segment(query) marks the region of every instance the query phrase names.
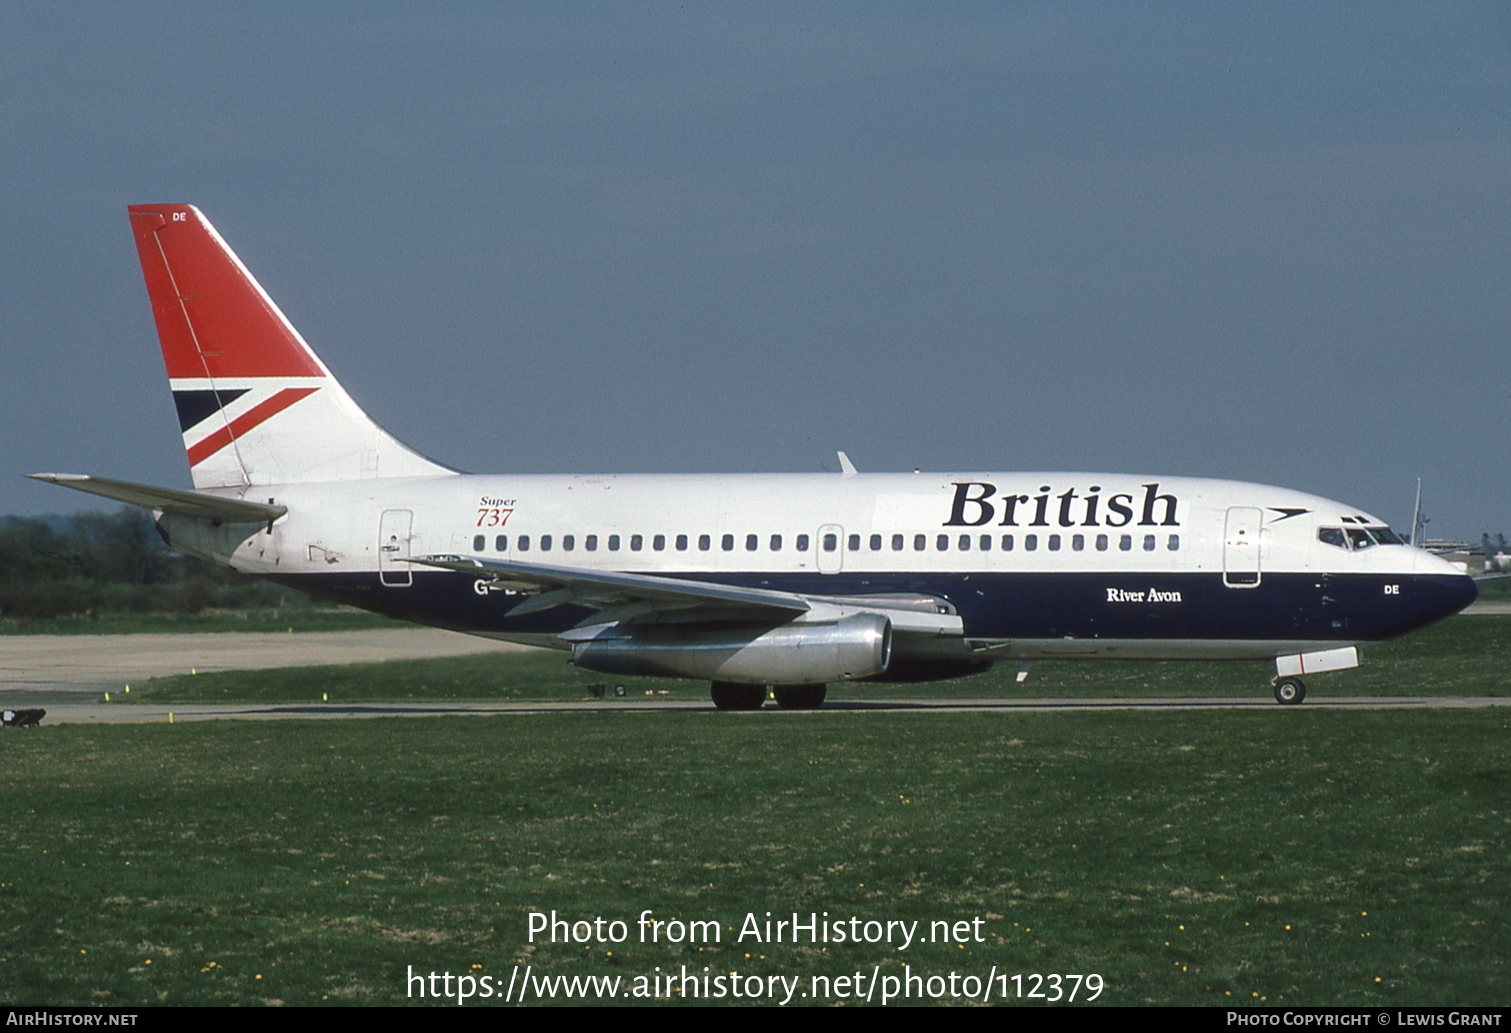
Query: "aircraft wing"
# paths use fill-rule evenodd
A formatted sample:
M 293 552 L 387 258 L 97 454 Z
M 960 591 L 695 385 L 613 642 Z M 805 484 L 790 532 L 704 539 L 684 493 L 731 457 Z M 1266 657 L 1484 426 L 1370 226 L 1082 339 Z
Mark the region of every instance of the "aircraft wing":
M 777 590 L 736 586 L 664 576 L 572 568 L 526 562 L 445 555 L 411 558 L 410 563 L 486 576 L 498 587 L 529 593 L 529 597 L 509 611 L 511 616 L 525 615 L 573 602 L 600 610 L 579 624 L 584 629 L 631 618 L 651 619 L 676 612 L 679 620 L 727 618 L 772 619 L 784 622 L 805 616 L 813 620 L 835 620 L 857 613 L 875 613 L 888 617 L 897 631 L 960 635 L 963 631 L 961 620 L 949 604 L 929 596 L 890 595 L 851 597 L 812 596 Z M 572 639 L 572 631 L 562 637 Z
M 286 507 L 217 496 L 197 492 L 157 487 L 78 474 L 54 473 L 28 474 L 32 478 L 146 508 L 217 522 L 233 522 L 260 523 L 275 520 L 288 512 Z

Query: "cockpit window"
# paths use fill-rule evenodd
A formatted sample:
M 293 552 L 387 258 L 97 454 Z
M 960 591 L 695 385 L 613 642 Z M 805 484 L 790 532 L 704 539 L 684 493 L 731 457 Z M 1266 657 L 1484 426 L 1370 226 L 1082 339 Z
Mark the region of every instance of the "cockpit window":
M 1337 547 L 1356 551 L 1369 548 L 1376 544 L 1387 545 L 1403 545 L 1407 544 L 1389 527 L 1376 526 L 1365 528 L 1351 527 L 1347 528 L 1325 527 L 1318 530 L 1318 541 Z
M 1318 534 L 1319 541 L 1340 548 L 1348 548 L 1347 543 L 1341 528 L 1325 527 L 1319 529 Z
M 1351 527 L 1344 529 L 1352 548 L 1358 550 L 1368 548 L 1376 544 L 1366 531 L 1360 528 Z

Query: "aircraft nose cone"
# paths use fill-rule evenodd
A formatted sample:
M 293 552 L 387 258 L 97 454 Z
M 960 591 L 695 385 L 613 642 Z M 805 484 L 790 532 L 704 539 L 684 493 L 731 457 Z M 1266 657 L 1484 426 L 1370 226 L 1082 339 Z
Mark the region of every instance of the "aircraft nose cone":
M 1477 584 L 1472 577 L 1462 575 L 1450 589 L 1450 594 L 1453 599 L 1453 605 L 1449 613 L 1457 613 L 1471 604 L 1477 599 L 1479 592 Z
M 1429 578 L 1428 593 L 1426 601 L 1431 620 L 1437 620 L 1459 612 L 1475 601 L 1480 593 L 1477 585 L 1472 577 L 1460 573 L 1449 576 Z

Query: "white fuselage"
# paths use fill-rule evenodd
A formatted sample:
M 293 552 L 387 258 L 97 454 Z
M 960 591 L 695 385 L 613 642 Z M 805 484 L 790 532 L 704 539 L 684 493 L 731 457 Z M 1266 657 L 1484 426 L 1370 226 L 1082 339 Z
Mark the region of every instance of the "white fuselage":
M 1393 543 L 1341 548 L 1321 540 L 1322 529 L 1382 527 L 1381 521 L 1341 503 L 1283 488 L 1214 479 L 1053 472 L 992 474 L 455 476 L 275 486 L 244 493 L 249 500 L 288 506 L 289 514 L 221 554 L 235 567 L 394 614 L 503 638 L 552 645 L 570 620 L 508 622 L 512 593 L 490 592 L 454 573 L 415 569 L 407 558 L 441 554 L 537 562 L 588 570 L 644 573 L 840 596 L 916 591 L 939 596 L 958 608 L 966 627 L 957 648 L 1009 655 L 1254 657 L 1392 637 L 1462 606 L 1474 593 L 1451 566 L 1421 550 Z

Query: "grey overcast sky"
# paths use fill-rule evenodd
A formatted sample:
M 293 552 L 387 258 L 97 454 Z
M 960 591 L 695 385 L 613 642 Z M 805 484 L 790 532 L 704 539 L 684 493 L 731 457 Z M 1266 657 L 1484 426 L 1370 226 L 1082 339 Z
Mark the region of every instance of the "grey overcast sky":
M 1222 476 L 1298 487 L 1345 500 L 1404 526 L 1419 475 L 1436 536 L 1511 531 L 1511 284 L 1511 9 L 1503 4 L 662 4 L 61 4 L 0 5 L 0 385 L 0 513 L 66 512 L 95 501 L 21 478 L 28 471 L 66 470 L 183 487 L 189 479 L 125 213 L 131 202 L 197 203 L 362 405 L 401 439 L 449 464 L 480 472 L 832 470 L 840 447 L 864 470 L 1066 469 Z

